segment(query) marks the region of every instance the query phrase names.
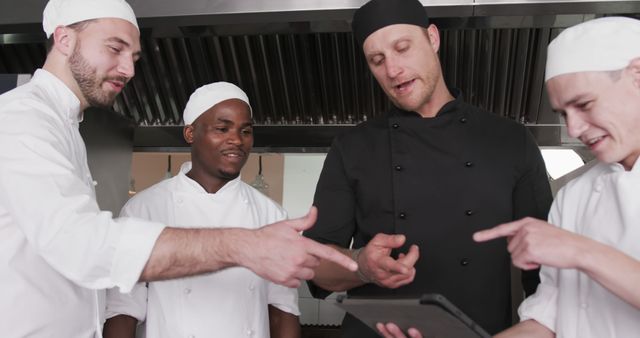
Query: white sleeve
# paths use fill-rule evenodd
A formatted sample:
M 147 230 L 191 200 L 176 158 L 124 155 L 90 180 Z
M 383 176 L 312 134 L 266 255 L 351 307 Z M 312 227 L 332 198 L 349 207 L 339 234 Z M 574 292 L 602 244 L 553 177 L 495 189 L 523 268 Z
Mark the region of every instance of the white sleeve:
M 147 307 L 147 299 L 148 289 L 145 283 L 138 283 L 133 288 L 130 293 L 122 293 L 116 288 L 114 288 L 107 290 L 106 303 L 106 318 L 108 319 L 120 315 L 128 315 L 135 318 L 140 322 L 144 321 L 146 317 Z
M 532 319 L 538 322 L 554 332 L 556 331 L 556 324 L 558 301 L 558 293 L 559 289 L 558 282 L 558 269 L 552 267 L 542 266 L 540 270 L 540 283 L 535 293 L 525 299 L 518 309 L 518 313 L 521 321 Z M 552 204 L 549 216 L 549 223 L 555 225 L 562 224 L 561 201 L 564 195 L 563 191 L 561 190 Z
M 532 319 L 535 320 L 555 333 L 557 313 L 558 287 L 556 282 L 557 278 L 557 269 L 543 266 L 540 271 L 540 277 L 541 281 L 535 293 L 526 298 L 520 306 L 518 312 L 521 321 Z
M 123 291 L 129 291 L 135 285 L 149 257 L 158 236 L 164 228 L 163 224 L 125 218 L 113 219 L 111 213 L 100 211 L 90 184 L 71 160 L 74 155 L 69 148 L 69 142 L 55 130 L 54 125 L 37 119 L 28 119 L 27 123 L 0 128 L 0 203 L 33 248 L 51 267 L 70 280 L 83 287 L 93 289 L 103 289 L 117 286 Z
M 272 305 L 285 312 L 298 316 L 300 316 L 300 312 L 298 306 L 298 291 L 294 288 L 290 288 L 272 283 L 268 281 L 268 290 L 267 301 L 269 305 Z

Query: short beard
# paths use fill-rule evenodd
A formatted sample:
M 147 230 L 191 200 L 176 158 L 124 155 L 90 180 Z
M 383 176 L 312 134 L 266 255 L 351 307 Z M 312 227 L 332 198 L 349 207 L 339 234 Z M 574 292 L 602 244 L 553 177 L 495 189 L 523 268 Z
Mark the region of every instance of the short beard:
M 99 79 L 97 73 L 96 68 L 91 66 L 85 58 L 80 54 L 80 42 L 78 41 L 72 54 L 69 59 L 70 70 L 82 93 L 89 106 L 110 109 L 114 104 L 117 93 L 112 93 L 102 90 L 101 87 L 102 83 L 108 79 Z M 118 78 L 121 81 L 126 82 L 126 79 Z
M 221 170 L 218 171 L 219 175 L 219 178 L 229 181 L 236 179 L 240 174 L 240 172 L 236 172 L 234 173 Z
M 433 95 L 435 91 L 437 80 L 437 75 L 434 73 L 430 73 L 426 75 L 424 83 L 425 88 L 424 89 L 423 95 L 418 102 L 412 105 L 402 105 L 399 101 L 392 99 L 390 95 L 386 95 L 391 99 L 395 106 L 404 110 L 413 112 L 420 113 L 419 110 L 429 103 L 432 99 Z

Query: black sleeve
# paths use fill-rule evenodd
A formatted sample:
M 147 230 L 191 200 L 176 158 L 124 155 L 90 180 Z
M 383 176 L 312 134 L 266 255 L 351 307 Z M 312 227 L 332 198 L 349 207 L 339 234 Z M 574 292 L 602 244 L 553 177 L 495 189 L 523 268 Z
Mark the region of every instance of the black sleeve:
M 305 231 L 303 235 L 324 244 L 333 244 L 341 247 L 348 248 L 350 244 L 356 227 L 355 222 L 355 194 L 345 169 L 342 152 L 338 140 L 335 140 L 325 160 L 316 189 L 313 203 L 318 209 L 318 218 L 315 225 L 310 229 Z M 324 298 L 332 293 L 316 286 L 309 280 L 308 285 L 312 295 L 317 298 Z
M 517 181 L 513 196 L 514 216 L 515 220 L 528 216 L 546 220 L 553 199 L 549 183 L 545 164 L 540 151 L 533 137 L 528 130 L 525 129 L 524 142 L 524 147 L 521 170 L 522 174 Z M 524 291 L 526 296 L 530 295 L 534 293 L 540 281 L 539 276 L 539 269 L 522 272 L 522 282 Z

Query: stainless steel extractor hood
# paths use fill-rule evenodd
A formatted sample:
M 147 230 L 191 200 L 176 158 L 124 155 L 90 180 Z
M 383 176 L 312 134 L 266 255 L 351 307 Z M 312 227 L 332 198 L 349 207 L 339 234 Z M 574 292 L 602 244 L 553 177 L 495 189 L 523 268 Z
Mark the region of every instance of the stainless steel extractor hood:
M 247 92 L 254 108 L 256 124 L 256 148 L 265 151 L 305 151 L 326 150 L 333 136 L 356 123 L 382 114 L 390 105 L 370 74 L 350 31 L 352 13 L 366 0 L 318 0 L 223 1 L 189 0 L 177 1 L 129 0 L 138 16 L 142 32 L 143 57 L 136 67 L 137 74 L 117 101 L 113 109 L 136 123 L 136 150 L 173 150 L 185 146 L 181 137 L 181 112 L 190 93 L 200 85 L 219 80 L 234 82 Z M 529 126 L 540 144 L 554 146 L 571 144 L 560 128 L 561 122 L 549 107 L 543 86 L 543 73 L 546 46 L 563 28 L 597 16 L 614 15 L 639 16 L 640 1 L 571 1 L 439 0 L 421 2 L 441 30 L 442 42 L 440 54 L 447 84 L 460 88 L 469 102 Z M 31 73 L 44 62 L 45 54 L 40 22 L 46 0 L 24 0 L 0 3 L 0 73 Z

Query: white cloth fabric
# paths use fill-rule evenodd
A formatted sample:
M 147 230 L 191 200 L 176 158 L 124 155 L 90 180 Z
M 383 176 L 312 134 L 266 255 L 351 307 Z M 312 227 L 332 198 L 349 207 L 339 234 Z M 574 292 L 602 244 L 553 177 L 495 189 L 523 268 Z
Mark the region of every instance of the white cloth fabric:
M 549 222 L 562 228 L 588 237 L 616 248 L 636 259 L 640 259 L 640 166 L 637 161 L 632 170 L 627 172 L 620 164 L 609 164 L 599 163 L 582 175 L 571 182 L 558 193 L 550 212 Z M 534 319 L 555 332 L 558 338 L 618 338 L 637 337 L 640 333 L 640 311 L 624 301 L 578 270 L 541 267 L 541 282 L 536 293 L 526 299 L 519 308 L 521 320 Z
M 109 289 L 107 299 L 107 319 L 121 313 L 143 320 L 146 316 L 146 338 L 203 337 L 269 337 L 268 304 L 298 316 L 297 290 L 273 284 L 259 277 L 246 268 L 235 267 L 222 270 L 208 275 L 149 283 L 146 297 L 147 288 L 140 283 L 131 294 L 123 294 Z M 192 164 L 188 162 L 182 166 L 179 175 L 163 181 L 135 195 L 124 207 L 121 215 L 140 217 L 181 227 L 200 227 L 204 225 L 215 224 L 223 226 L 238 225 L 255 228 L 285 219 L 287 214 L 280 206 L 238 178 L 226 183 L 216 194 L 209 194 L 195 181 L 186 176 Z M 148 296 L 148 306 L 144 301 Z
M 118 18 L 128 21 L 138 28 L 136 17 L 130 5 L 124 0 L 49 0 L 43 12 L 43 29 L 48 39 L 58 26 L 65 26 L 87 20 L 102 18 Z
M 252 112 L 248 97 L 244 91 L 232 83 L 224 82 L 216 82 L 199 87 L 191 94 L 183 113 L 183 118 L 185 125 L 193 124 L 196 119 L 205 112 L 217 104 L 223 101 L 233 99 L 238 99 L 244 101 L 249 107 L 249 111 Z
M 555 38 L 548 46 L 545 76 L 545 81 L 559 75 L 571 73 L 593 71 L 611 71 L 623 69 L 628 66 L 631 60 L 640 56 L 640 20 L 624 17 L 606 17 L 588 21 L 566 29 Z
M 145 221 L 122 218 L 114 220 L 110 212 L 101 212 L 96 201 L 92 178 L 87 163 L 85 146 L 78 129 L 81 116 L 79 100 L 57 77 L 43 70 L 37 70 L 30 82 L 0 96 L 0 334 L 4 337 L 44 337 L 87 338 L 99 333 L 101 308 L 97 303 L 102 293 L 94 290 L 117 286 L 129 291 L 136 283 L 163 225 Z

